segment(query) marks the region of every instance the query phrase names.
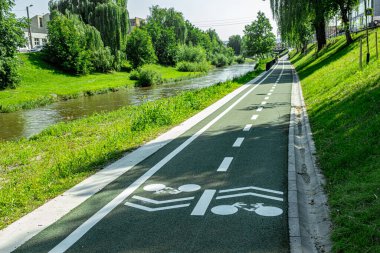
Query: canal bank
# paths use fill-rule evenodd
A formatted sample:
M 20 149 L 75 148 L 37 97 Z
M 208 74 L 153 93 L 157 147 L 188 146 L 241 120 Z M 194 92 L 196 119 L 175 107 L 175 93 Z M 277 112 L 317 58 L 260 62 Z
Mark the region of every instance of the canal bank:
M 0 228 L 4 227 L 69 188 L 78 183 L 110 162 L 123 156 L 126 152 L 131 151 L 193 115 L 252 79 L 263 71 L 265 64 L 260 64 L 257 70 L 235 80 L 212 86 L 207 88 L 185 92 L 173 97 L 145 103 L 144 105 L 125 107 L 113 112 L 96 115 L 66 123 L 61 123 L 47 129 L 40 134 L 28 139 L 10 142 L 1 142 L 0 151 L 3 154 L 0 159 L 0 203 L 3 207 L 0 211 Z
M 201 77 L 195 77 L 201 73 L 192 73 L 187 76 L 180 77 L 171 73 L 175 70 L 166 69 L 162 69 L 164 77 L 174 76 L 177 81 L 173 82 L 169 82 L 158 86 L 142 88 L 143 87 L 134 87 L 133 83 L 126 87 L 119 89 L 113 89 L 114 92 L 107 92 L 93 96 L 78 96 L 77 98 L 53 103 L 46 106 L 28 110 L 24 110 L 8 113 L 0 113 L 0 126 L 2 130 L 0 133 L 0 140 L 15 140 L 24 137 L 28 138 L 31 136 L 40 132 L 44 129 L 59 122 L 66 122 L 92 115 L 96 113 L 107 112 L 113 111 L 125 106 L 132 105 L 137 105 L 142 103 L 172 96 L 177 94 L 181 91 L 206 87 L 243 75 L 254 69 L 256 63 L 248 63 L 219 68 L 215 68 L 205 75 Z M 114 86 L 121 85 L 118 76 L 124 73 L 114 73 L 116 74 L 98 75 L 98 78 L 109 77 L 109 83 L 115 82 Z M 133 82 L 129 80 L 127 75 L 122 78 L 126 82 Z M 112 79 L 117 77 L 117 81 Z

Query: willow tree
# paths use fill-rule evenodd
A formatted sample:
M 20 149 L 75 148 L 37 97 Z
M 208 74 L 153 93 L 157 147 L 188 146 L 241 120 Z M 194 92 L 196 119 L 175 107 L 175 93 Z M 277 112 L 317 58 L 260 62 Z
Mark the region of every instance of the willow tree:
M 325 29 L 326 23 L 326 17 L 328 16 L 330 5 L 332 1 L 326 0 L 313 0 L 309 1 L 303 0 L 271 0 L 271 7 L 274 15 L 278 23 L 282 36 L 285 37 L 294 39 L 298 36 L 302 36 L 303 28 L 308 27 L 310 23 L 314 28 L 318 46 L 318 50 L 321 50 L 326 44 L 326 33 Z
M 127 9 L 127 0 L 49 0 L 50 11 L 57 10 L 63 14 L 70 13 L 79 15 L 84 22 L 95 27 L 100 33 L 105 46 L 109 46 L 113 54 L 117 56 L 119 51 L 124 51 L 126 44 L 126 38 L 130 29 L 129 16 Z

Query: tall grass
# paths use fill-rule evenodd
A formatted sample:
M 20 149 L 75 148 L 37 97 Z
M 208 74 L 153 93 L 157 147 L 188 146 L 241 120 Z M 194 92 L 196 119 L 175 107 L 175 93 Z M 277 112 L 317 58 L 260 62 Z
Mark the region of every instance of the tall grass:
M 321 52 L 316 57 L 315 50 L 312 46 L 306 55 L 297 54 L 292 59 L 300 76 L 305 98 L 317 148 L 318 160 L 327 180 L 326 189 L 328 193 L 333 223 L 333 252 L 380 252 L 380 107 L 380 61 L 376 59 L 374 32 L 370 37 L 370 47 L 371 59 L 370 64 L 362 69 L 359 68 L 359 39 L 349 46 L 345 46 L 345 39 L 341 37 L 331 43 Z

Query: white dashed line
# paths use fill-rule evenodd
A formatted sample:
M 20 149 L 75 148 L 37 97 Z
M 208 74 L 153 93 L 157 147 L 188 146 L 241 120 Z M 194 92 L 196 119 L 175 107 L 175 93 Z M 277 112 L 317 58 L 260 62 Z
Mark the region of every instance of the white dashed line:
M 249 132 L 253 125 L 251 124 L 249 124 L 245 126 L 243 130 L 245 132 Z
M 263 110 L 263 107 L 260 107 L 255 111 L 260 112 Z
M 263 101 L 262 103 L 261 101 L 261 105 L 266 105 L 267 103 L 267 101 Z
M 242 144 L 245 138 L 241 137 L 239 137 L 239 139 L 238 137 L 233 145 L 233 147 L 240 147 Z
M 265 100 L 269 100 L 269 97 L 265 97 Z
M 271 93 L 269 93 L 266 95 L 270 96 L 273 94 Z
M 256 115 L 256 114 L 252 116 L 251 119 L 252 120 L 256 120 L 259 116 L 260 115 Z
M 226 172 L 228 169 L 231 163 L 232 163 L 233 157 L 225 157 L 221 164 L 217 170 L 219 172 Z

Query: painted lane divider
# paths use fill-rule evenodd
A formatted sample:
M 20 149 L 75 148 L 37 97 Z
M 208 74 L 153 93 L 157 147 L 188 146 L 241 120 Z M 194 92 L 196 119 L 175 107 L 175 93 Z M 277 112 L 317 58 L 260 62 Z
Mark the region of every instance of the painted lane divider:
M 68 249 L 75 243 L 93 227 L 127 198 L 151 177 L 173 158 L 218 121 L 223 117 L 258 87 L 262 83 L 271 75 L 278 65 L 270 71 L 260 82 L 250 89 L 238 99 L 224 111 L 221 113 L 200 130 L 188 139 L 159 162 L 124 190 L 112 200 L 78 227 L 64 239 L 51 250 L 50 249 L 49 253 L 60 253 L 64 252 Z M 284 63 L 282 67 L 284 70 Z
M 266 95 L 270 96 L 273 94 L 271 93 L 269 93 Z
M 269 100 L 269 96 L 264 98 L 265 100 Z
M 226 172 L 228 169 L 233 160 L 233 157 L 225 157 L 221 164 L 217 170 L 217 172 Z
M 249 124 L 245 126 L 243 130 L 245 132 L 249 132 L 251 129 L 253 125 L 251 124 Z
M 260 112 L 263 110 L 263 107 L 260 107 L 255 111 Z
M 252 120 L 257 120 L 259 116 L 260 115 L 256 115 L 256 114 L 252 116 L 251 119 Z
M 211 202 L 216 192 L 216 190 L 205 190 L 198 202 L 194 208 L 191 214 L 193 216 L 202 216 L 206 213 L 207 209 Z
M 241 137 L 239 137 L 239 139 L 238 137 L 233 145 L 233 147 L 241 147 L 242 144 L 245 138 Z
M 267 103 L 267 101 L 263 101 L 262 103 L 261 101 L 261 105 L 266 105 Z

